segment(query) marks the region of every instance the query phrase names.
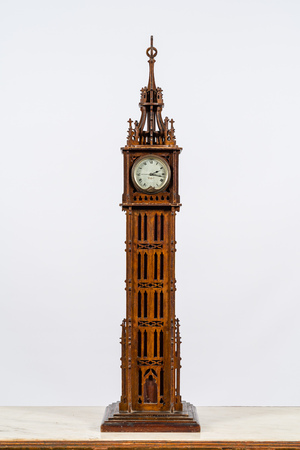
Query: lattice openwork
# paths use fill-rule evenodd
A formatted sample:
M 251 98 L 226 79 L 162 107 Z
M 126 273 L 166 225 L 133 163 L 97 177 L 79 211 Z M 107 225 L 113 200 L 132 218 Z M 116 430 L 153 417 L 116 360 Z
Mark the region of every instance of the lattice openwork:
M 179 344 L 177 321 L 174 327 L 174 297 L 173 288 L 175 284 L 174 271 L 171 256 L 175 249 L 174 223 L 175 217 L 171 210 L 164 211 L 156 209 L 151 210 L 137 209 L 131 212 L 128 225 L 130 232 L 126 241 L 128 258 L 132 263 L 128 273 L 127 288 L 131 306 L 130 313 L 132 321 L 131 330 L 132 339 L 130 343 L 131 353 L 130 365 L 132 381 L 132 394 L 133 408 L 138 409 L 151 404 L 151 408 L 162 410 L 170 408 L 171 398 L 171 393 L 168 385 L 170 376 L 177 379 L 180 367 L 177 363 L 178 359 Z M 125 359 L 122 354 L 122 370 L 126 371 Z M 125 392 L 122 398 L 126 404 L 128 397 Z M 178 389 L 173 393 L 175 405 Z M 126 350 L 124 346 L 122 341 L 122 349 Z M 127 387 L 123 385 L 123 389 Z
M 162 327 L 164 324 L 164 322 L 160 321 L 139 321 L 138 324 L 139 326 L 144 327 Z
M 138 287 L 145 288 L 163 288 L 163 283 L 161 282 L 154 282 L 150 283 L 144 282 L 139 282 L 138 285 Z
M 141 359 L 138 361 L 138 365 L 141 366 L 159 366 L 163 365 L 163 360 L 159 359 L 153 360 L 149 360 Z

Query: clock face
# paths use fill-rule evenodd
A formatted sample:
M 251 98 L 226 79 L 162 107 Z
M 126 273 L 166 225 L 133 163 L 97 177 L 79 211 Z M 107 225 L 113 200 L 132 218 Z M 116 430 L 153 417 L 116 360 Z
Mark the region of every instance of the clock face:
M 171 171 L 169 165 L 163 158 L 153 155 L 148 155 L 139 158 L 136 160 L 132 168 L 132 179 L 135 186 L 139 191 L 146 192 L 159 192 L 165 189 L 169 184 L 171 175 Z

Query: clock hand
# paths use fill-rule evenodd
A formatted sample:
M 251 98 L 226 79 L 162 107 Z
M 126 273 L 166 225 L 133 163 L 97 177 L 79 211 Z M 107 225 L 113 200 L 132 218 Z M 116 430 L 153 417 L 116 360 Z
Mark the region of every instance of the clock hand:
M 140 174 L 140 175 L 145 176 L 162 176 L 162 175 L 155 173 L 159 171 L 156 171 L 156 172 L 144 174 Z

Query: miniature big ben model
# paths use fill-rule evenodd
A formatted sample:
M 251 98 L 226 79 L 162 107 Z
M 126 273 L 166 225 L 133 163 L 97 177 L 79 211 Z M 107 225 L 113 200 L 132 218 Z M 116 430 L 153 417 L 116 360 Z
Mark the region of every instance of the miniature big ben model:
M 122 150 L 124 157 L 124 191 L 122 199 L 122 208 L 126 213 L 126 318 L 123 322 L 121 343 L 122 347 L 122 391 L 121 400 L 107 407 L 101 427 L 101 431 L 154 431 L 195 432 L 200 430 L 195 407 L 188 403 L 181 401 L 180 388 L 180 344 L 179 321 L 175 316 L 175 213 L 181 208 L 178 190 L 178 158 L 182 148 L 177 146 L 174 131 L 174 120 L 162 119 L 163 97 L 161 88 L 156 87 L 154 75 L 154 65 L 157 52 L 151 36 L 151 45 L 146 52 L 149 59 L 149 79 L 148 86 L 141 89 L 141 98 L 140 102 L 141 118 L 133 124 L 130 118 L 127 144 Z

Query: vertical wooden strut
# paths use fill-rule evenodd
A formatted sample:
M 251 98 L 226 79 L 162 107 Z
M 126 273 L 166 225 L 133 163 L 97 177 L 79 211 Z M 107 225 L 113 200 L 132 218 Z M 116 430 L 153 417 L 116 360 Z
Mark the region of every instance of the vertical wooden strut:
M 155 86 L 154 67 L 157 50 L 153 45 L 152 35 L 147 53 L 149 66 L 149 79 L 147 87 L 142 88 L 140 103 L 141 116 L 139 121 L 129 120 L 127 145 L 121 149 L 124 156 L 124 190 L 121 205 L 126 214 L 126 317 L 122 324 L 122 355 L 121 360 L 122 388 L 121 400 L 107 407 L 100 431 L 201 431 L 195 408 L 191 404 L 181 401 L 180 390 L 180 371 L 181 365 L 179 323 L 175 316 L 175 293 L 176 289 L 175 270 L 175 219 L 181 205 L 178 189 L 178 171 L 179 155 L 182 149 L 176 145 L 174 121 L 161 116 L 163 105 L 162 89 Z

